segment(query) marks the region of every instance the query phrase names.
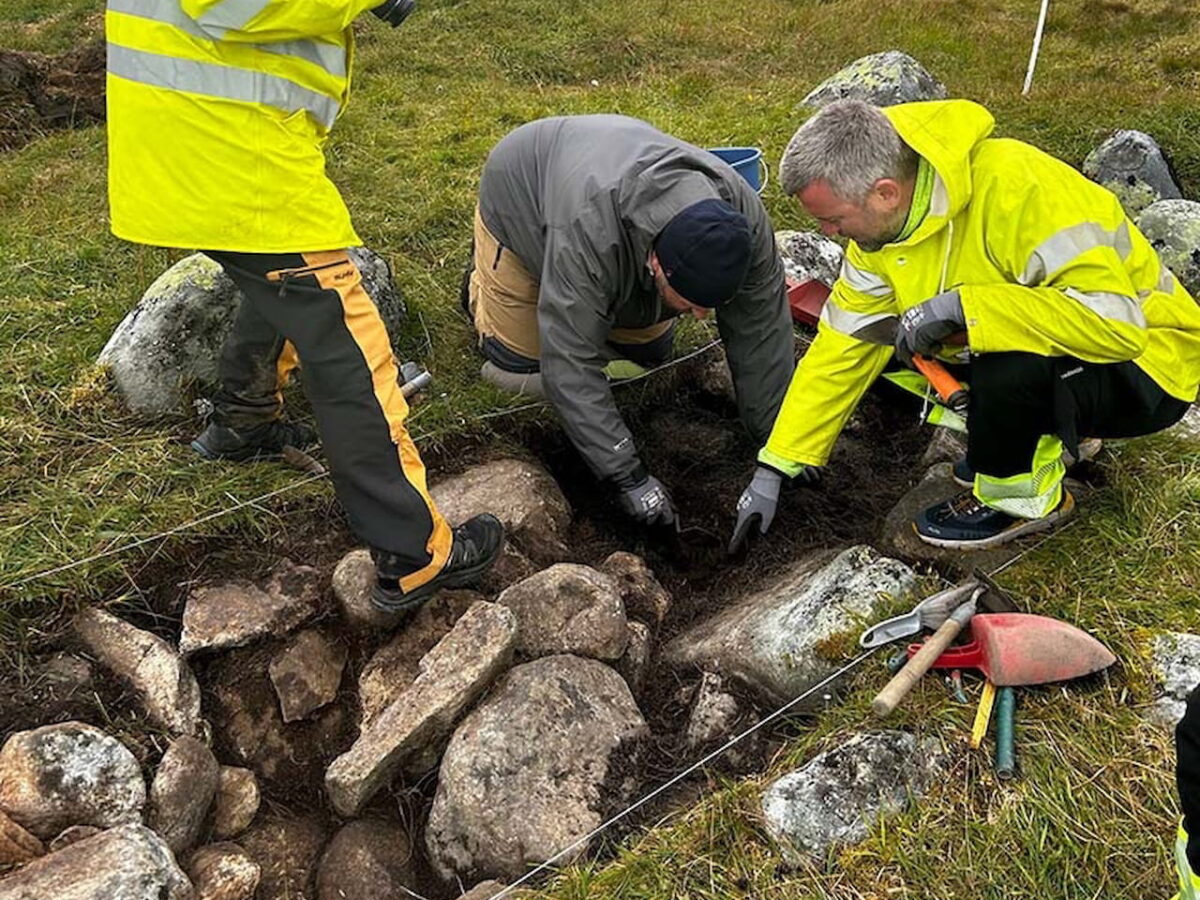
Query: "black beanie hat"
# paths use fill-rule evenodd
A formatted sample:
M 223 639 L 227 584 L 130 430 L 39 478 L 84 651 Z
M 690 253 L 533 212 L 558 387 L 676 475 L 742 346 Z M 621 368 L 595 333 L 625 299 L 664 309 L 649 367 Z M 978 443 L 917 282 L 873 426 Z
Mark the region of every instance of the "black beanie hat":
M 724 201 L 714 198 L 697 202 L 677 214 L 659 234 L 655 243 L 655 253 L 669 285 L 689 302 L 711 309 L 732 298 L 742 284 L 749 269 L 751 253 L 751 235 L 748 219 Z

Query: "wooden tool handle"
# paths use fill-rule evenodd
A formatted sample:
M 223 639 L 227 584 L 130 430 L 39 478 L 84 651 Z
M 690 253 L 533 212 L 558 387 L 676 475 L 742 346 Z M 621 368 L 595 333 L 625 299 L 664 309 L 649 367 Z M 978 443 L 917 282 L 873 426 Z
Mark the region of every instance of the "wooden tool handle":
M 937 659 L 948 647 L 961 630 L 965 622 L 957 615 L 953 615 L 945 621 L 910 660 L 874 698 L 871 707 L 876 716 L 882 718 L 890 714 Z

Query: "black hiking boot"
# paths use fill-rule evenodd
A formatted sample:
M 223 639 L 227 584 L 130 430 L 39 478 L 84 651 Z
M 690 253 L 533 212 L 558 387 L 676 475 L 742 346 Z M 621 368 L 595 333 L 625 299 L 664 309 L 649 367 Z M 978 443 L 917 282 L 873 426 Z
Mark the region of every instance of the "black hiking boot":
M 1063 487 L 1063 496 L 1058 506 L 1046 516 L 1035 519 L 1020 518 L 987 506 L 977 499 L 970 490 L 924 510 L 912 524 L 920 540 L 932 545 L 952 549 L 973 550 L 995 547 L 1027 534 L 1049 529 L 1064 523 L 1075 513 L 1075 502 L 1071 493 Z
M 398 576 L 388 573 L 391 554 L 371 551 L 377 566 L 377 578 L 372 594 L 372 603 L 380 610 L 390 613 L 406 612 L 417 608 L 441 589 L 459 587 L 472 583 L 485 573 L 499 555 L 503 547 L 505 538 L 503 524 L 493 515 L 485 513 L 474 517 L 453 530 L 453 541 L 449 556 L 442 571 L 428 582 L 407 592 L 400 590 Z
M 305 425 L 278 420 L 273 420 L 245 430 L 237 430 L 211 422 L 191 443 L 192 448 L 209 460 L 247 461 L 256 460 L 276 460 L 281 458 L 285 447 L 291 447 L 302 452 L 317 445 L 317 435 L 315 430 Z

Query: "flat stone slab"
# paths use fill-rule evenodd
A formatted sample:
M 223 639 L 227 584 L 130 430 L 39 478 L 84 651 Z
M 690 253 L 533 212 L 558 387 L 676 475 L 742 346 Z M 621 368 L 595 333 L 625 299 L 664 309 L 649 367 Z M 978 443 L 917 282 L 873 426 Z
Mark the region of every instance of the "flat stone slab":
M 805 557 L 735 605 L 711 617 L 674 638 L 663 651 L 663 659 L 676 668 L 709 670 L 747 685 L 767 702 L 778 704 L 793 699 L 837 670 L 839 664 L 820 657 L 816 649 L 825 639 L 870 617 L 881 595 L 899 596 L 915 585 L 916 575 L 906 564 L 879 555 L 868 546 L 860 545 L 835 553 L 824 551 Z M 797 707 L 802 710 L 819 709 L 831 687 Z
M 197 587 L 190 595 L 185 605 L 180 651 L 187 656 L 202 650 L 227 649 L 244 645 L 265 636 L 278 637 L 289 632 L 318 613 L 321 590 L 320 574 L 310 566 L 298 566 L 286 560 L 278 565 L 262 587 L 249 581 L 239 580 L 217 585 Z
M 516 641 L 517 622 L 509 608 L 481 601 L 470 608 L 439 643 L 422 659 L 421 672 L 411 686 L 377 717 L 348 751 L 336 759 L 326 772 L 325 785 L 332 804 L 341 816 L 351 817 L 398 772 L 414 775 L 423 774 L 436 764 L 440 752 L 459 717 L 510 664 Z
M 203 731 L 199 686 L 189 664 L 166 641 L 98 608 L 91 607 L 80 612 L 73 623 L 76 634 L 101 664 L 132 686 L 141 699 L 144 710 L 153 723 L 173 734 L 194 735 Z
M 0 900 L 193 900 L 192 886 L 175 861 L 168 847 L 153 831 L 140 824 L 127 824 L 112 828 L 34 861 L 0 881 Z

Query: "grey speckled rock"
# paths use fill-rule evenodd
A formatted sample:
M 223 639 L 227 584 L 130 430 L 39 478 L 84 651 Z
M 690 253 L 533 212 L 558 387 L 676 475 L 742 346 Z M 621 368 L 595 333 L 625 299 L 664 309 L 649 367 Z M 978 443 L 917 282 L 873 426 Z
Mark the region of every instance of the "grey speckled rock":
M 87 824 L 105 828 L 128 823 L 140 823 L 146 798 L 146 790 L 139 764 L 133 755 L 121 742 L 92 726 L 78 722 L 68 722 L 12 734 L 0 750 L 0 808 L 14 821 L 41 839 L 50 839 L 71 825 Z
M 857 623 L 857 616 L 870 616 L 879 594 L 898 596 L 914 585 L 916 576 L 907 565 L 879 555 L 868 546 L 856 546 L 836 554 L 822 551 L 804 558 L 732 607 L 714 615 L 676 637 L 664 649 L 663 659 L 677 668 L 700 668 L 742 681 L 771 704 L 790 700 L 836 671 L 838 665 L 820 657 L 815 649 L 824 639 Z M 800 708 L 817 710 L 822 704 L 824 690 Z
M 1152 708 L 1151 717 L 1162 724 L 1173 726 L 1183 717 L 1189 693 L 1200 684 L 1200 635 L 1184 633 L 1168 633 L 1157 635 L 1154 641 L 1152 656 L 1153 673 L 1162 693 Z
M 186 406 L 193 385 L 209 390 L 218 384 L 217 368 L 220 350 L 242 295 L 220 266 L 207 256 L 197 253 L 179 261 L 152 283 L 138 303 L 120 323 L 101 352 L 98 361 L 111 367 L 118 388 L 132 412 L 153 416 L 190 413 Z M 395 287 L 387 262 L 366 248 L 352 248 L 349 253 L 359 267 L 367 293 L 374 300 L 391 335 L 396 336 L 405 317 L 404 303 Z
M 540 466 L 524 460 L 500 459 L 478 466 L 439 482 L 430 488 L 431 498 L 451 525 L 458 525 L 478 514 L 490 511 L 503 522 L 508 538 L 535 562 L 545 565 L 569 558 L 569 551 L 564 542 L 571 519 L 571 510 L 556 481 Z
M 150 788 L 149 800 L 148 823 L 166 842 L 176 856 L 181 858 L 183 853 L 195 846 L 218 786 L 220 768 L 213 754 L 204 743 L 194 738 L 185 736 L 177 739 L 171 743 L 161 761 Z
M 802 100 L 800 105 L 815 108 L 822 107 L 833 101 L 850 98 L 864 100 L 880 107 L 916 101 L 943 99 L 947 97 L 946 88 L 912 57 L 900 51 L 892 50 L 863 57 L 853 62 L 823 82 Z
M 495 603 L 477 602 L 455 624 L 449 633 L 421 661 L 421 672 L 411 686 L 377 716 L 350 749 L 336 759 L 326 771 L 325 787 L 335 809 L 346 818 L 354 815 L 397 771 L 419 776 L 435 766 L 445 742 L 458 719 L 510 663 L 516 639 L 517 626 L 512 611 Z
M 1180 199 L 1182 195 L 1159 146 L 1150 135 L 1135 130 L 1119 130 L 1085 157 L 1082 169 L 1087 176 L 1112 191 L 1119 199 L 1128 216 L 1135 217 L 1150 204 L 1165 199 Z
M 1194 297 L 1200 296 L 1200 203 L 1188 200 L 1177 199 L 1159 201 L 1148 206 L 1137 218 L 1137 226 L 1158 253 L 1162 261 L 1183 284 Z
M 919 798 L 932 783 L 946 761 L 940 743 L 932 737 L 919 741 L 907 732 L 887 731 L 857 735 L 842 745 L 816 757 L 801 768 L 773 782 L 764 793 L 762 806 L 768 830 L 789 863 L 818 862 L 831 847 L 863 841 L 878 818 L 903 810 L 912 799 Z
M 131 685 L 140 696 L 147 715 L 155 724 L 174 734 L 194 735 L 202 731 L 199 686 L 187 662 L 164 640 L 98 608 L 86 608 L 75 618 L 74 627 L 76 634 L 103 665 Z
M 144 900 L 194 900 L 190 882 L 179 868 L 166 844 L 148 828 L 138 824 L 129 824 L 107 830 L 32 862 L 14 874 L 0 881 L 0 900 Z
M 506 589 L 497 599 L 498 603 L 512 609 L 518 623 L 517 653 L 526 659 L 559 653 L 569 653 L 612 661 L 621 657 L 628 641 L 627 621 L 620 592 L 614 579 L 587 566 L 571 563 L 562 563 L 550 567 Z
M 542 658 L 510 670 L 480 706 L 470 713 L 456 730 L 442 762 L 436 795 L 424 837 L 430 860 L 443 879 L 460 878 L 465 884 L 492 877 L 512 882 L 531 865 L 545 861 L 600 824 L 606 808 L 625 802 L 634 785 L 621 766 L 627 766 L 631 744 L 646 735 L 646 725 L 625 683 L 615 671 L 598 661 L 565 655 Z M 587 851 L 586 845 L 560 859 L 567 865 Z
M 778 231 L 776 235 L 777 246 L 784 266 L 786 276 L 802 282 L 814 279 L 832 288 L 840 272 L 844 252 L 837 243 L 814 232 L 792 231 Z

